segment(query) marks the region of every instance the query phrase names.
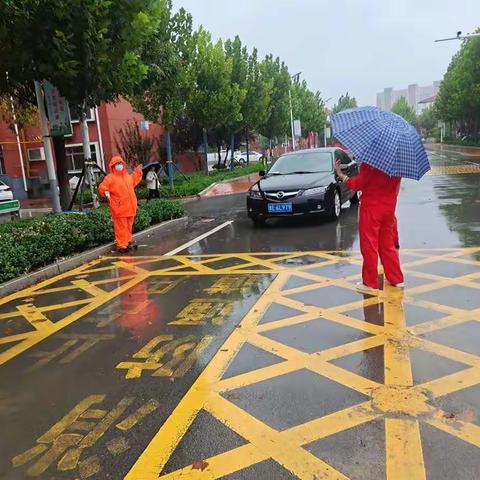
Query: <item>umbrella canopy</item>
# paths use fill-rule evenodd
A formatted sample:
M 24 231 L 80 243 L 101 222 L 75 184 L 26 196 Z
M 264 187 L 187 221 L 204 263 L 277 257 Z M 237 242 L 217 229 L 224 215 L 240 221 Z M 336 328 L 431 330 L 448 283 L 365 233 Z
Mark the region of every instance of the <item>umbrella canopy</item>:
M 143 171 L 148 170 L 152 167 L 155 167 L 157 170 L 160 166 L 160 162 L 156 161 L 158 162 L 151 162 L 142 166 Z
M 428 157 L 422 142 L 415 128 L 401 117 L 393 113 L 383 111 L 375 107 L 361 107 L 348 110 L 332 115 L 331 120 L 334 136 L 341 142 L 360 160 L 380 170 L 389 175 L 418 180 L 430 170 Z

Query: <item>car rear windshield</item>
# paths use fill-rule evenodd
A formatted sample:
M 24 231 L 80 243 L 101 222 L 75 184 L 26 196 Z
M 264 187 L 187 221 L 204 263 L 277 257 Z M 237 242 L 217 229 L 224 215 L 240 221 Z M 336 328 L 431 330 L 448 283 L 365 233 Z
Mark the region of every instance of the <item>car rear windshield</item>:
M 331 152 L 321 151 L 323 152 L 312 152 L 298 153 L 286 155 L 279 158 L 272 167 L 269 174 L 282 174 L 305 173 L 332 172 L 332 156 Z

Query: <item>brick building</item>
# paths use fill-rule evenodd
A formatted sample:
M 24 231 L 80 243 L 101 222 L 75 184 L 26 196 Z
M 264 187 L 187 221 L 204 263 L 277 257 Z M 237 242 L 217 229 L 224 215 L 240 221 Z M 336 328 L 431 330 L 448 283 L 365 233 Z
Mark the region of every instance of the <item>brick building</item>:
M 15 134 L 6 123 L 0 121 L 0 178 L 13 189 L 15 198 L 20 199 L 48 196 L 49 186 L 43 144 L 41 140 L 41 132 L 39 128 L 25 128 L 20 134 L 20 146 L 17 140 Z M 92 157 L 104 170 L 110 158 L 118 153 L 115 140 L 119 129 L 124 126 L 127 121 L 132 120 L 139 122 L 145 118 L 133 111 L 132 106 L 124 99 L 114 104 L 103 103 L 98 107 L 90 111 L 88 118 L 88 124 Z M 66 137 L 66 152 L 70 175 L 79 174 L 82 168 L 83 160 L 83 150 L 79 123 L 78 119 L 72 118 L 72 135 Z M 149 129 L 144 134 L 157 138 L 165 132 L 160 125 L 149 123 Z M 22 158 L 24 167 L 22 173 Z

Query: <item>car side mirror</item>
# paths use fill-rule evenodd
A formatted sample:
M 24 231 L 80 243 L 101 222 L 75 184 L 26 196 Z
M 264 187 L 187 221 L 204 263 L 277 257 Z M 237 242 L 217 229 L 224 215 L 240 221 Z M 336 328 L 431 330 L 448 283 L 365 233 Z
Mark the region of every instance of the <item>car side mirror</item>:
M 259 170 L 259 176 L 261 177 L 265 177 L 266 175 L 266 174 L 265 170 L 261 170 L 260 172 Z

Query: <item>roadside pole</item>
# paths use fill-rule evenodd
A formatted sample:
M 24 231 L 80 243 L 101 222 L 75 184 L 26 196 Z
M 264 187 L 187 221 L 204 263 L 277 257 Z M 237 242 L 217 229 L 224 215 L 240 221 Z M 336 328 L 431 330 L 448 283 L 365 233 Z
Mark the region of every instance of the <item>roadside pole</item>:
M 167 127 L 166 132 L 166 142 L 167 164 L 167 172 L 169 180 L 169 185 L 172 189 L 173 188 L 174 182 L 173 174 L 172 159 L 171 142 L 170 129 L 171 128 Z
M 289 88 L 289 92 L 290 110 L 290 118 L 291 124 L 292 144 L 292 150 L 294 151 L 296 150 L 295 139 L 294 127 L 293 118 L 293 111 L 292 102 L 291 91 Z
M 234 135 L 232 132 L 231 137 L 231 157 L 230 166 L 230 170 L 233 170 L 234 168 Z
M 209 174 L 208 159 L 208 143 L 207 132 L 205 128 L 203 128 L 203 140 L 204 152 L 204 156 L 205 166 L 204 171 L 206 174 L 207 175 Z
M 95 180 L 93 168 L 93 164 L 91 160 L 91 155 L 90 142 L 87 119 L 87 113 L 86 115 L 87 106 L 85 102 L 82 106 L 80 121 L 81 132 L 83 148 L 85 168 L 87 182 L 88 182 L 92 198 L 93 206 L 95 208 L 99 208 L 100 204 L 98 198 L 96 190 Z
M 52 203 L 52 208 L 54 213 L 58 213 L 62 212 L 60 202 L 58 184 L 52 150 L 49 132 L 48 121 L 46 114 L 43 94 L 40 82 L 34 81 L 38 109 L 40 117 L 41 129 L 46 160 Z

